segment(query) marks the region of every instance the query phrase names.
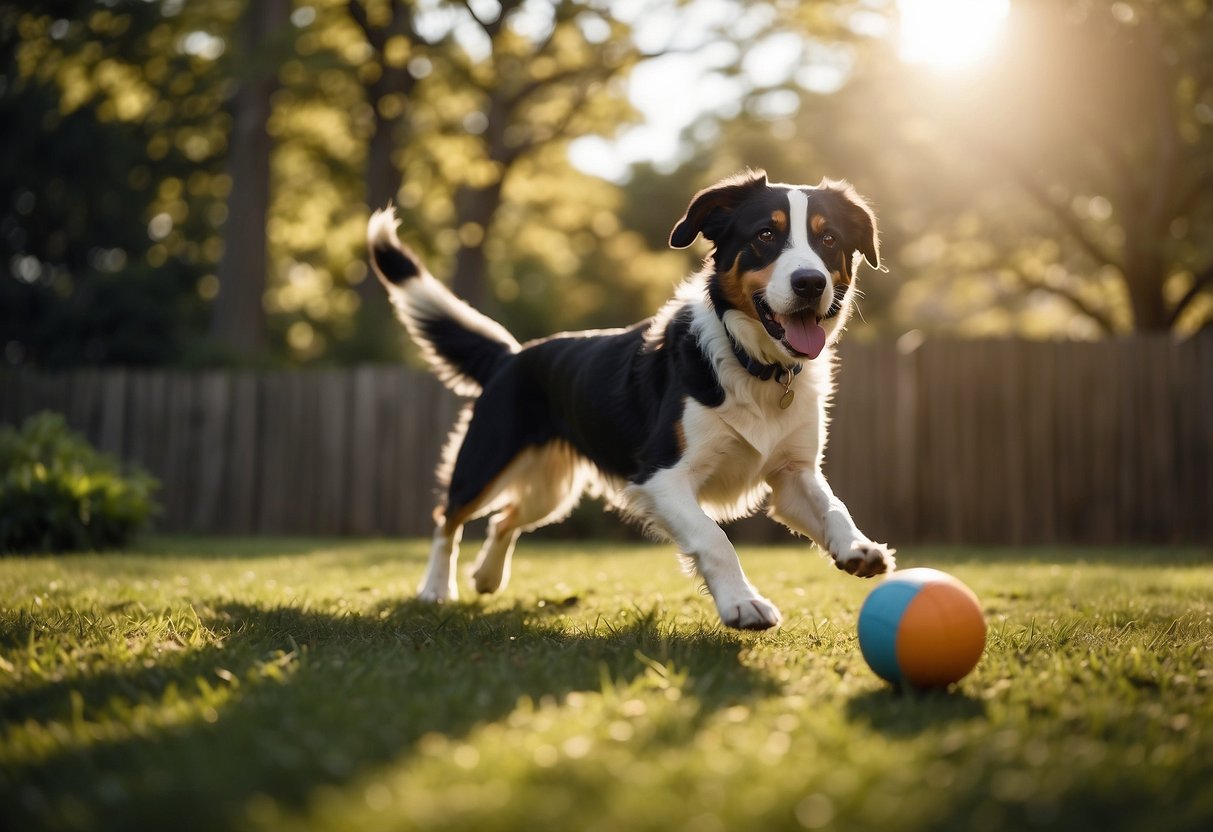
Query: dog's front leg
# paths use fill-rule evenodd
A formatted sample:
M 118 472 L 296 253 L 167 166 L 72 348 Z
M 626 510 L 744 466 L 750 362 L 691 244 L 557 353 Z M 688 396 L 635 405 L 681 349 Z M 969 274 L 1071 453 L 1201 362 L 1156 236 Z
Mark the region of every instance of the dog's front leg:
M 724 531 L 699 506 L 694 487 L 685 473 L 676 469 L 667 469 L 659 472 L 642 485 L 631 486 L 628 490 L 633 502 L 651 525 L 676 543 L 703 579 L 714 600 L 723 623 L 737 629 L 760 630 L 778 626 L 782 616 L 774 604 L 760 595 L 744 574 L 736 552 Z
M 895 570 L 894 550 L 872 541 L 858 529 L 845 505 L 833 493 L 819 467 L 804 468 L 786 466 L 767 479 L 772 488 L 770 515 L 794 531 L 807 535 L 829 554 L 838 568 L 861 577 L 869 577 Z

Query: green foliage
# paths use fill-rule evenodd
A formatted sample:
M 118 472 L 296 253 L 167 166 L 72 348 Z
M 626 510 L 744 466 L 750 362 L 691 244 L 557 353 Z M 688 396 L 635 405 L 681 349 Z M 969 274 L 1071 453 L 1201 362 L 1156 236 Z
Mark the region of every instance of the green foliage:
M 838 573 L 804 544 L 745 551 L 746 572 L 787 616 L 781 630 L 757 634 L 726 631 L 666 547 L 527 543 L 515 559 L 511 586 L 500 596 L 434 607 L 410 601 L 427 557 L 428 543 L 159 539 L 143 552 L 15 561 L 0 572 L 0 827 L 7 829 L 346 830 L 351 829 L 560 830 L 835 830 L 897 832 L 1048 829 L 1197 830 L 1213 825 L 1213 574 L 1208 550 L 902 550 L 903 565 L 944 567 L 977 591 L 991 627 L 986 652 L 976 670 L 947 695 L 897 695 L 866 668 L 856 646 L 856 615 L 872 584 Z
M 697 3 L 667 0 L 629 23 L 608 0 L 507 0 L 497 3 L 314 0 L 298 4 L 260 50 L 241 47 L 241 19 L 249 0 L 197 2 L 0 1 L 0 122 L 21 127 L 4 133 L 0 170 L 0 345 L 7 363 L 52 367 L 88 364 L 345 363 L 399 358 L 400 334 L 364 261 L 367 208 L 395 200 L 409 241 L 455 289 L 524 337 L 580 327 L 626 324 L 650 312 L 700 254 L 667 252 L 667 233 L 695 189 L 746 166 L 765 167 L 775 179 L 811 183 L 822 175 L 848 178 L 878 209 L 889 276 L 864 275 L 861 334 L 895 336 L 910 328 L 961 334 L 1095 337 L 1136 328 L 1192 332 L 1212 321 L 1213 133 L 1209 0 L 1180 3 L 1028 0 L 1012 4 L 1001 45 L 973 67 L 949 74 L 906 64 L 897 54 L 896 4 L 845 0 L 796 4 L 736 3 L 739 20 L 705 28 Z M 265 316 L 269 345 L 261 356 L 210 341 L 208 323 L 223 294 L 219 269 L 231 227 L 229 206 L 250 192 L 233 178 L 231 153 L 239 84 L 263 73 L 278 79 L 266 127 L 275 145 L 269 164 L 257 166 L 271 188 L 264 292 L 248 291 L 248 303 Z M 590 177 L 571 166 L 566 149 L 575 138 L 616 135 L 636 120 L 632 71 L 667 50 L 716 56 L 692 77 L 658 79 L 673 100 L 694 83 L 726 93 L 687 130 L 676 169 L 638 163 L 624 185 Z M 779 63 L 770 35 L 802 39 L 800 60 L 758 81 L 749 69 Z M 695 35 L 653 47 L 653 34 L 666 26 Z
M 174 363 L 204 329 L 205 304 L 195 289 L 220 245 L 213 224 L 215 159 L 193 152 L 219 129 L 197 115 L 218 109 L 218 84 L 199 67 L 167 48 L 173 37 L 157 3 L 123 3 L 118 14 L 88 2 L 26 4 L 0 3 L 0 122 L 22 126 L 5 132 L 0 165 L 0 325 L 7 361 L 48 367 L 107 364 L 146 365 Z M 179 92 L 195 85 L 208 89 L 215 106 Z
M 116 460 L 95 450 L 84 438 L 70 431 L 60 415 L 44 412 L 29 418 L 19 430 L 7 427 L 0 430 L 0 552 L 56 552 L 111 548 L 127 544 L 133 533 L 145 527 L 157 509 L 152 495 L 158 484 L 148 473 L 133 468 L 124 474 Z

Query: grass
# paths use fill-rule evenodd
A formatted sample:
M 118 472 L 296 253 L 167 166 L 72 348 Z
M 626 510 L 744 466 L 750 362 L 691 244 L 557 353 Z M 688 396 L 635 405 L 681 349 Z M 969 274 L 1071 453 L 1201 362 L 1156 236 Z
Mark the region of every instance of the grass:
M 758 634 L 725 631 L 665 546 L 523 542 L 511 588 L 495 598 L 433 608 L 408 601 L 422 571 L 426 546 L 422 543 L 157 539 L 128 554 L 0 560 L 0 827 L 7 829 L 377 829 L 730 830 L 1213 829 L 1213 552 L 1196 550 L 902 550 L 900 563 L 944 567 L 981 595 L 991 631 L 979 668 L 947 694 L 901 695 L 874 678 L 859 654 L 854 633 L 858 609 L 871 584 L 836 572 L 803 546 L 752 548 L 743 554 L 749 575 L 786 615 L 781 630 Z

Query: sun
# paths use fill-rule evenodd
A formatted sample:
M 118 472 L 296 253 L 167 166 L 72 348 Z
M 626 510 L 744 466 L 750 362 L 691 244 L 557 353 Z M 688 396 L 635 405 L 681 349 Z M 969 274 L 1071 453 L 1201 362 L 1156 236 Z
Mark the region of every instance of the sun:
M 1009 0 L 897 0 L 899 15 L 899 56 L 908 63 L 924 64 L 939 68 L 957 68 L 975 63 L 987 53 L 999 35 L 1009 10 Z

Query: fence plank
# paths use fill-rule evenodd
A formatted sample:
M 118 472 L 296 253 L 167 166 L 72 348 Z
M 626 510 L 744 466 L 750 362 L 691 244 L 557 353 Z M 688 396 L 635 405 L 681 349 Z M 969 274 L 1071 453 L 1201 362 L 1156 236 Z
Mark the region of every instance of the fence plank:
M 317 504 L 313 510 L 317 525 L 316 532 L 349 532 L 347 519 L 349 443 L 349 410 L 350 386 L 348 373 L 330 370 L 320 374 L 315 380 L 318 397 L 316 401 L 316 447 L 319 469 L 315 475 Z
M 380 531 L 377 521 L 374 500 L 377 485 L 375 459 L 376 455 L 377 413 L 375 405 L 377 370 L 371 367 L 358 367 L 353 370 L 350 429 L 350 470 L 348 490 L 348 531 L 356 535 L 370 535 Z
M 258 427 L 260 417 L 259 378 L 249 373 L 242 372 L 233 375 L 231 385 L 231 420 L 228 446 L 225 450 L 228 461 L 227 476 L 223 485 L 224 497 L 219 501 L 223 514 L 219 529 L 228 533 L 250 533 L 256 531 L 260 490 L 261 465 L 259 460 Z
M 298 424 L 292 424 L 288 393 L 288 377 L 280 372 L 264 376 L 258 392 L 259 411 L 263 416 L 258 423 L 257 445 L 260 451 L 259 476 L 260 486 L 256 529 L 263 533 L 276 533 L 292 531 L 285 520 L 287 505 L 292 496 L 289 492 L 292 478 L 287 471 L 292 444 L 297 444 L 297 453 L 306 454 L 308 449 L 302 445 L 302 438 L 295 429 Z
M 190 507 L 190 528 L 197 530 L 221 530 L 224 523 L 226 484 L 231 477 L 228 471 L 229 455 L 232 444 L 230 435 L 231 409 L 231 376 L 225 373 L 209 372 L 198 377 L 195 382 L 195 406 L 196 433 L 194 441 L 197 451 L 194 474 L 197 487 L 196 494 Z

